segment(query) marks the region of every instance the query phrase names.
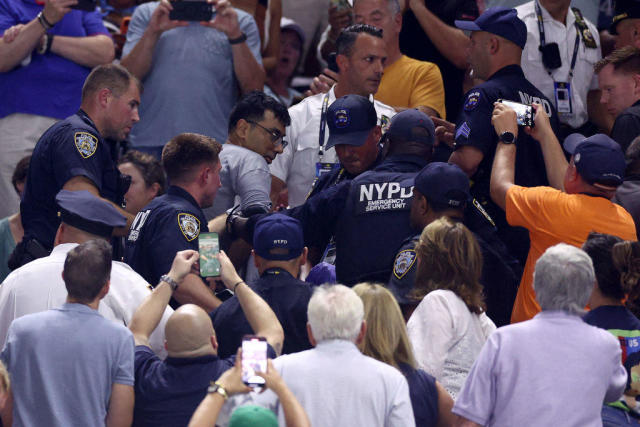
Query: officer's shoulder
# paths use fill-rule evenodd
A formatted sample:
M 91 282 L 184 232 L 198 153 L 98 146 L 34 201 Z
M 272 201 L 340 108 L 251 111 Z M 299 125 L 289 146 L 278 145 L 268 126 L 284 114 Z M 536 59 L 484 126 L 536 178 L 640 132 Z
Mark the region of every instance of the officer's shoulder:
M 298 115 L 303 114 L 316 113 L 316 109 L 320 108 L 323 98 L 326 94 L 324 92 L 304 98 L 303 100 L 289 108 L 288 111 L 292 119 Z

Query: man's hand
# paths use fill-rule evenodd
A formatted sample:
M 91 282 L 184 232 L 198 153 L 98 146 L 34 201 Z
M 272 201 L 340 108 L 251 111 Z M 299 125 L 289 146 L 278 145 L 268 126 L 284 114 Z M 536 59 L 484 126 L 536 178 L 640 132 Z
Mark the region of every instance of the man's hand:
M 436 128 L 436 137 L 439 143 L 443 143 L 452 148 L 454 147 L 455 139 L 455 124 L 440 118 L 434 116 L 430 116 Z
M 220 263 L 220 278 L 228 289 L 233 291 L 232 287 L 240 281 L 242 281 L 242 279 L 237 273 L 232 263 L 224 251 L 221 250 L 217 257 Z
M 286 387 L 286 385 L 276 369 L 275 368 L 272 362 L 272 359 L 267 359 L 267 372 L 256 372 L 256 376 L 257 375 L 265 379 L 265 387 L 272 390 L 277 394 L 279 394 L 279 391 L 284 387 Z
M 174 259 L 170 270 L 168 274 L 172 279 L 179 283 L 183 281 L 187 274 L 194 272 L 193 269 L 199 258 L 198 252 L 193 250 L 185 250 L 177 253 Z M 195 274 L 199 274 L 196 271 Z
M 336 40 L 342 30 L 351 24 L 352 20 L 352 8 L 347 8 L 340 10 L 334 5 L 329 6 L 329 23 L 331 27 L 329 34 L 329 39 Z
M 339 75 L 335 72 L 330 70 L 328 68 L 323 70 L 322 74 L 321 74 L 314 78 L 310 86 L 310 89 L 304 94 L 307 96 L 311 96 L 320 93 L 325 93 L 329 91 L 333 85 L 337 83 L 339 79 Z
M 230 39 L 235 39 L 241 36 L 241 32 L 236 11 L 228 0 L 207 0 L 214 5 L 216 12 L 215 18 L 209 22 L 201 22 L 201 25 L 207 26 L 218 30 L 222 32 Z
M 21 30 L 24 26 L 23 24 L 18 24 L 11 27 L 6 30 L 5 31 L 2 37 L 4 43 L 10 43 L 14 41 L 19 34 Z
M 78 0 L 45 0 L 45 5 L 42 12 L 44 17 L 48 23 L 54 25 L 61 20 L 67 13 L 71 11 L 71 6 L 76 5 Z
M 158 35 L 170 29 L 189 25 L 188 22 L 182 21 L 170 20 L 169 15 L 173 8 L 170 2 L 166 0 L 162 0 L 152 15 L 148 27 L 149 31 Z
M 236 355 L 234 366 L 223 373 L 216 382 L 220 383 L 229 396 L 247 393 L 253 390 L 242 382 L 242 350 L 239 348 Z
M 539 104 L 535 103 L 531 105 L 533 106 L 535 112 L 534 121 L 535 127 L 525 127 L 524 129 L 527 134 L 531 136 L 535 139 L 539 141 L 543 138 L 550 132 L 553 133 L 550 122 L 549 117 L 546 112 L 543 106 Z
M 517 114 L 513 109 L 499 102 L 495 102 L 491 121 L 498 136 L 505 132 L 511 132 L 516 138 L 518 133 Z

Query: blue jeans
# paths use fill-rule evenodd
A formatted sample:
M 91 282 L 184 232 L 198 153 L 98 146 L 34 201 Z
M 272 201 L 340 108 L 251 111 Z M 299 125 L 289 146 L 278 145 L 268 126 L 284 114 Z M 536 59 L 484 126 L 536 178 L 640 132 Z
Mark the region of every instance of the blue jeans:
M 603 427 L 628 426 L 636 426 L 640 425 L 639 420 L 631 416 L 628 412 L 618 408 L 609 406 L 604 404 L 601 413 L 602 415 Z

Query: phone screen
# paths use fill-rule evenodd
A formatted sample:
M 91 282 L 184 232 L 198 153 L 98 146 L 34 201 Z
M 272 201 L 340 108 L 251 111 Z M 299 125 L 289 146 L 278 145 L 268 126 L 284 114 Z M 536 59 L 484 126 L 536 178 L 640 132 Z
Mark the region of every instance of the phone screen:
M 252 336 L 244 336 L 242 343 L 242 378 L 244 383 L 250 386 L 259 386 L 264 385 L 265 381 L 263 378 L 255 374 L 256 371 L 261 372 L 266 372 L 267 368 L 267 342 L 264 337 Z
M 220 275 L 220 265 L 216 256 L 219 252 L 219 239 L 217 233 L 201 233 L 198 238 L 199 248 L 199 255 L 200 275 L 203 277 L 215 277 Z
M 531 105 L 522 104 L 514 101 L 501 100 L 500 102 L 507 106 L 511 108 L 516 112 L 518 125 L 529 126 L 533 127 L 533 109 Z

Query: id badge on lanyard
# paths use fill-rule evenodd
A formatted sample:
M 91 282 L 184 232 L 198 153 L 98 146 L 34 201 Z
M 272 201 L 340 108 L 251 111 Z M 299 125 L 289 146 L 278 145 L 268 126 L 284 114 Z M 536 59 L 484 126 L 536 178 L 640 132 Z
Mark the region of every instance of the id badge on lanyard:
M 554 82 L 554 92 L 556 104 L 556 108 L 559 114 L 569 115 L 573 113 L 572 109 L 571 96 L 571 84 L 568 82 Z
M 336 171 L 340 169 L 340 164 L 338 163 L 329 163 L 317 162 L 316 165 L 316 178 L 320 178 L 322 175 Z
M 340 169 L 340 164 L 336 163 L 322 162 L 324 154 L 326 150 L 325 134 L 326 130 L 327 110 L 329 102 L 329 94 L 326 94 L 323 99 L 322 105 L 319 134 L 319 162 L 316 162 L 316 179 L 325 174 Z

